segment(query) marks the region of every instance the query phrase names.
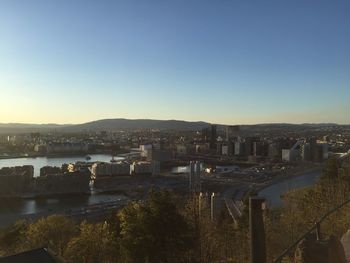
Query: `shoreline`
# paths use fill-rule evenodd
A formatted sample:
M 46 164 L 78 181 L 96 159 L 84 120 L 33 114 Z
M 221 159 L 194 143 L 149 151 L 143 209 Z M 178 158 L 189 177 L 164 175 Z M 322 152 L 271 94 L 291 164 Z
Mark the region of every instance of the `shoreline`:
M 29 193 L 21 195 L 15 196 L 1 196 L 0 194 L 0 200 L 36 200 L 54 198 L 67 198 L 81 196 L 81 197 L 85 196 L 102 195 L 106 194 L 109 195 L 123 195 L 127 197 L 131 194 L 127 192 L 129 191 L 124 191 L 117 189 L 105 189 L 107 190 L 103 190 L 84 192 L 60 193 L 49 194 L 41 194 Z
M 111 155 L 112 157 L 111 153 L 93 153 L 89 152 L 91 153 L 75 153 L 49 154 L 36 154 L 22 155 L 4 156 L 0 156 L 0 160 L 15 159 L 28 158 L 32 158 L 34 159 L 40 157 L 52 158 L 69 157 L 84 157 L 88 155 Z
M 285 175 L 278 175 L 277 178 L 275 178 L 269 182 L 255 189 L 258 195 L 262 190 L 263 190 L 273 185 L 290 179 L 299 177 L 312 172 L 321 172 L 322 174 L 323 165 L 321 165 L 316 167 L 305 169 L 307 170 L 300 171 L 293 173 Z

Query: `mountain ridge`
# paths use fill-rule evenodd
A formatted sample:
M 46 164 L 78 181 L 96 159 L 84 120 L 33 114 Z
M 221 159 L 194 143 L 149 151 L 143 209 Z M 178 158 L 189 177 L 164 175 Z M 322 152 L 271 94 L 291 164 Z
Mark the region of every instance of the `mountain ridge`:
M 144 119 L 109 118 L 105 119 L 101 119 L 78 124 L 62 124 L 48 123 L 44 124 L 22 123 L 0 123 L 0 133 L 11 132 L 29 132 L 50 131 L 54 130 L 57 131 L 68 132 L 91 131 L 130 129 L 148 129 L 171 130 L 199 130 L 208 126 L 212 123 L 201 121 L 190 121 L 170 119 L 168 120 Z M 268 128 L 275 127 L 307 127 L 338 126 L 349 126 L 347 125 L 342 125 L 334 123 L 304 123 L 300 124 L 284 123 L 261 123 L 259 124 L 249 124 L 239 125 L 243 128 L 254 127 L 264 127 Z M 222 124 L 215 124 L 220 127 L 229 126 Z

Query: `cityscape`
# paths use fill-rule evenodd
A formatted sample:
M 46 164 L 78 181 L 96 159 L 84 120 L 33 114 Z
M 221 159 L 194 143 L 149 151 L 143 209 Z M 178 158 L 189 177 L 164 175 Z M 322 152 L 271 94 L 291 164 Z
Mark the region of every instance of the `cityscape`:
M 350 33 L 350 3 L 343 1 L 199 1 L 121 1 L 81 1 L 1 0 L 0 8 L 0 263 L 26 262 L 49 263 L 218 263 L 350 263 Z
M 320 124 L 289 125 L 285 124 L 247 125 L 225 125 L 201 123 L 201 128 L 192 130 L 193 123 L 187 122 L 187 129 L 143 128 L 120 128 L 106 130 L 102 127 L 82 132 L 53 128 L 36 128 L 31 132 L 23 131 L 21 127 L 14 128 L 11 133 L 1 133 L 0 187 L 1 199 L 6 201 L 1 206 L 1 227 L 5 227 L 18 220 L 25 220 L 31 222 L 50 215 L 61 214 L 75 221 L 101 222 L 113 211 L 118 210 L 134 200 L 147 200 L 150 191 L 155 189 L 195 197 L 198 201 L 199 212 L 202 216 L 209 209 L 208 216 L 212 222 L 216 222 L 222 213 L 226 213 L 235 225 L 239 223 L 245 210 L 245 199 L 252 194 L 265 197 L 268 207 L 278 207 L 282 203 L 281 198 L 283 194 L 296 188 L 308 187 L 321 177 L 324 164 L 328 159 L 335 158 L 342 163 L 341 170 L 350 177 L 349 157 L 350 153 L 350 125 Z M 79 161 L 63 162 L 67 158 Z M 13 163 L 17 165 L 5 167 L 6 163 Z M 12 205 L 10 200 L 19 200 Z M 71 205 L 63 203 L 71 200 Z M 279 186 L 278 192 L 274 187 Z M 56 165 L 42 165 L 52 163 Z

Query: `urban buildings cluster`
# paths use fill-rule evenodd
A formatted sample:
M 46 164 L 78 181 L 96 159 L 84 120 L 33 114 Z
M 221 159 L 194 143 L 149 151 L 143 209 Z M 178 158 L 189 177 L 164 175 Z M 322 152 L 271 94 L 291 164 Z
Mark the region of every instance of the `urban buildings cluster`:
M 33 176 L 34 167 L 30 165 L 14 167 L 3 167 L 0 171 L 0 190 L 1 196 L 13 197 L 30 196 L 50 195 L 74 193 L 88 193 L 90 189 L 89 187 L 90 179 L 90 172 L 87 170 L 77 170 L 72 172 L 66 171 L 67 165 L 63 165 L 62 168 L 58 167 L 49 167 L 51 166 L 42 167 L 40 171 L 40 176 L 36 177 Z
M 0 195 L 14 195 L 28 191 L 31 189 L 31 185 L 33 178 L 33 174 L 34 170 L 33 166 L 27 165 L 26 166 L 6 167 L 0 168 Z
M 120 161 L 118 162 L 97 162 L 92 165 L 92 175 L 94 179 L 98 179 L 102 177 L 126 176 L 135 175 L 159 175 L 160 171 L 160 163 L 157 161 L 150 162 L 148 161 L 135 161 L 131 163 L 131 164 L 125 161 Z
M 264 162 L 264 161 L 285 162 L 307 161 L 320 162 L 327 158 L 327 152 L 343 152 L 348 150 L 350 146 L 350 132 L 344 128 L 329 126 L 321 126 L 317 128 L 306 126 L 302 129 L 298 128 L 292 129 L 288 126 L 279 128 L 272 128 L 275 126 L 255 126 L 251 129 L 244 126 L 226 126 L 212 125 L 198 131 L 165 131 L 147 129 L 130 131 L 103 131 L 74 133 L 37 133 L 0 134 L 0 157 L 7 158 L 12 156 L 16 157 L 23 156 L 50 156 L 54 155 L 106 153 L 115 155 L 132 153 L 136 157 L 141 157 L 148 161 L 156 160 L 164 162 L 179 158 L 182 159 L 188 157 L 188 161 L 194 159 L 193 155 L 203 155 L 235 161 Z
M 286 163 L 297 166 L 301 163 L 320 163 L 327 159 L 330 154 L 345 154 L 350 148 L 350 131 L 344 128 L 329 126 L 305 127 L 292 130 L 289 125 L 276 128 L 268 126 L 257 126 L 253 129 L 245 126 L 226 126 L 212 125 L 201 130 L 193 131 L 156 130 L 148 129 L 130 131 L 106 131 L 71 133 L 40 133 L 8 134 L 0 135 L 0 157 L 4 158 L 24 156 L 44 156 L 72 154 L 86 156 L 90 154 L 99 153 L 109 154 L 113 159 L 109 162 L 88 162 L 90 161 L 62 165 L 62 167 L 43 167 L 40 172 L 40 176 L 34 178 L 30 166 L 23 167 L 6 168 L 0 169 L 0 187 L 1 193 L 19 193 L 32 192 L 36 194 L 85 192 L 89 190 L 90 180 L 103 180 L 103 178 L 116 178 L 124 176 L 155 176 L 168 173 L 174 166 L 189 165 L 189 190 L 199 193 L 202 189 L 202 180 L 204 167 L 210 172 L 215 167 L 228 165 L 235 168 L 237 174 L 240 167 L 254 167 L 266 165 L 283 168 Z M 262 174 L 257 174 L 256 180 L 260 182 L 266 179 Z M 248 169 L 238 176 L 247 176 Z M 116 155 L 123 158 L 114 160 Z M 230 177 L 235 171 L 225 175 Z

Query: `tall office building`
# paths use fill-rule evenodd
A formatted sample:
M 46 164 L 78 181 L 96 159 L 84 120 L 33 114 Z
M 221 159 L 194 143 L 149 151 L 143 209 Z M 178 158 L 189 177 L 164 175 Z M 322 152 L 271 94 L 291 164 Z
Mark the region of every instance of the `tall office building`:
M 215 125 L 211 125 L 211 127 L 206 128 L 202 129 L 202 140 L 205 142 L 209 143 L 210 149 L 212 150 L 216 150 L 217 134 L 217 126 Z
M 244 145 L 241 141 L 236 141 L 234 144 L 234 155 L 239 156 L 243 155 Z
M 211 125 L 211 130 L 210 145 L 210 149 L 216 149 L 216 145 L 217 133 L 217 126 L 215 125 Z
M 232 126 L 227 126 L 226 129 L 226 141 L 231 141 L 238 137 L 239 137 L 240 127 L 239 125 L 230 125 Z
M 303 161 L 310 161 L 311 159 L 310 143 L 304 143 L 301 148 L 301 157 Z

